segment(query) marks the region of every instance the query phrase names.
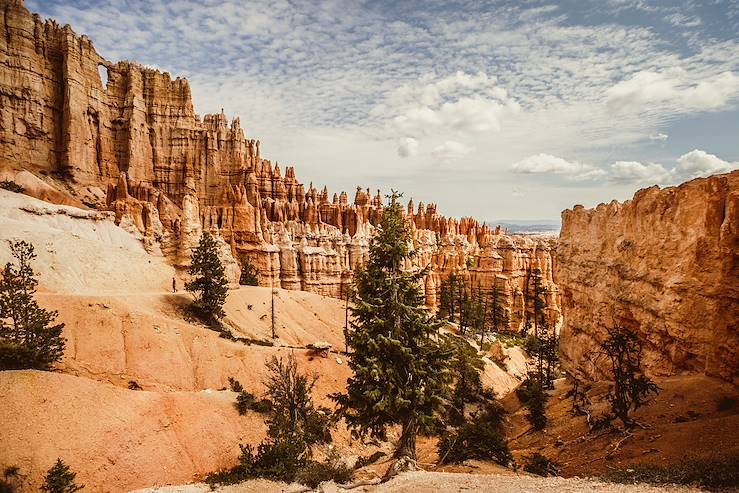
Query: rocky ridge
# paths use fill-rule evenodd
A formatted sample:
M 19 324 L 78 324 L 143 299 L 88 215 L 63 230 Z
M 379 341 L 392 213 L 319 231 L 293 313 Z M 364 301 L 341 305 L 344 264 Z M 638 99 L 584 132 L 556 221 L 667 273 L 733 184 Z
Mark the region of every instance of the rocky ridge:
M 116 223 L 140 236 L 149 251 L 163 254 L 179 267 L 186 265 L 202 231 L 217 233 L 233 279 L 238 277 L 238 260 L 245 256 L 259 269 L 259 284 L 340 297 L 356 266 L 365 261 L 373 232 L 381 217 L 382 197 L 358 186 L 352 202 L 346 193 L 334 194 L 298 182 L 293 166 L 282 168 L 261 156 L 259 140 L 247 138 L 238 118 L 228 121 L 224 113 L 199 117 L 194 110 L 188 81 L 130 62 L 111 63 L 99 55 L 88 38 L 28 12 L 21 0 L 2 0 L 0 56 L 0 172 L 8 174 L 24 170 L 69 190 L 67 203 L 78 201 L 115 211 Z M 434 267 L 425 280 L 427 306 L 436 307 L 440 281 L 452 271 L 464 275 L 475 288 L 490 289 L 496 282 L 505 299 L 512 330 L 521 330 L 528 307 L 524 297 L 528 274 L 540 268 L 547 289 L 550 321 L 559 321 L 558 292 L 552 280 L 554 239 L 507 236 L 469 217 L 458 220 L 437 214 L 436 205 L 409 202 L 406 215 L 417 255 L 407 268 Z
M 554 277 L 562 288 L 562 309 L 566 315 L 562 326 L 560 347 L 563 363 L 571 375 L 590 381 L 600 378 L 605 358 L 598 358 L 598 347 L 611 329 L 620 325 L 638 333 L 645 346 L 645 364 L 653 375 L 699 373 L 738 383 L 739 360 L 739 170 L 727 174 L 692 180 L 679 186 L 662 189 L 656 186 L 638 191 L 631 200 L 621 203 L 614 201 L 589 210 L 580 206 L 564 211 Z

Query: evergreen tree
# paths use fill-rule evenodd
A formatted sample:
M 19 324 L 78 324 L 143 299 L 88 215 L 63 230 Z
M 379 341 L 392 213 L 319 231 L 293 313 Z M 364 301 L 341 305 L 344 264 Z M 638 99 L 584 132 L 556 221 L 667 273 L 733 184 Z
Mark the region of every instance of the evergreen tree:
M 607 397 L 610 403 L 614 415 L 620 419 L 625 426 L 631 426 L 634 422 L 629 416 L 631 409 L 636 410 L 644 403 L 650 393 L 657 394 L 660 389 L 650 378 L 643 374 L 641 369 L 642 351 L 642 345 L 635 333 L 624 328 L 617 327 L 602 345 L 602 351 L 610 358 L 614 380 L 614 386 Z
M 10 252 L 19 265 L 5 264 L 0 281 L 0 370 L 33 368 L 43 370 L 47 370 L 63 356 L 66 339 L 61 336 L 64 324 L 53 324 L 59 312 L 41 309 L 34 298 L 38 282 L 34 277 L 31 261 L 36 258 L 33 245 L 24 241 L 10 242 Z
M 258 271 L 249 258 L 245 253 L 240 256 L 240 261 L 241 273 L 239 283 L 241 285 L 258 286 Z
M 450 335 L 445 337 L 451 353 L 449 364 L 450 375 L 453 381 L 453 388 L 451 398 L 450 416 L 453 423 L 460 424 L 464 419 L 465 404 L 480 400 L 483 390 L 480 373 L 484 367 L 484 362 L 476 350 L 465 339 Z
M 209 233 L 203 233 L 198 246 L 193 253 L 191 266 L 189 272 L 194 278 L 185 284 L 185 289 L 194 294 L 195 298 L 193 305 L 199 314 L 208 321 L 212 321 L 219 317 L 224 316 L 223 306 L 226 300 L 228 292 L 228 282 L 225 275 L 225 270 L 218 254 L 216 241 Z
M 85 486 L 78 486 L 74 481 L 76 475 L 61 459 L 57 459 L 55 465 L 50 468 L 45 478 L 44 484 L 40 487 L 42 491 L 50 493 L 73 493 L 83 488 Z
M 335 394 L 331 397 L 338 403 L 340 412 L 355 435 L 368 435 L 384 439 L 387 426 L 398 423 L 403 427 L 396 450 L 396 457 L 416 458 L 416 433 L 432 430 L 438 424 L 440 414 L 445 409 L 449 377 L 446 363 L 449 353 L 434 337 L 441 323 L 433 320 L 423 306 L 422 280 L 429 268 L 413 273 L 400 270 L 413 253 L 409 248 L 410 236 L 405 226 L 397 194 L 393 193 L 390 203 L 384 210 L 381 223 L 370 247 L 369 261 L 357 277 L 355 306 L 352 310 L 354 330 L 348 334 L 348 343 L 352 350 L 348 355 L 349 365 L 355 374 L 349 379 L 346 394 Z
M 508 327 L 509 319 L 503 302 L 502 295 L 496 281 L 494 280 L 491 290 L 490 299 L 490 312 L 489 310 L 492 326 L 492 330 L 497 333 Z

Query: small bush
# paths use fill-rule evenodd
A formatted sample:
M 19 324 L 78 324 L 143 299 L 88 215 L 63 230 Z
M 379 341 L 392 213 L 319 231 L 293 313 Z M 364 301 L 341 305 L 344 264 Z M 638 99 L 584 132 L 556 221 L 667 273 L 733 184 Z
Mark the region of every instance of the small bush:
M 508 446 L 501 433 L 497 424 L 479 418 L 465 424 L 440 439 L 438 446 L 438 451 L 442 463 L 456 463 L 471 459 L 492 460 L 502 465 L 506 466 L 512 459 Z
M 702 459 L 688 458 L 677 463 L 665 466 L 652 464 L 640 464 L 632 465 L 628 469 L 615 471 L 605 476 L 606 480 L 619 483 L 633 483 L 638 482 L 656 484 L 679 484 L 696 486 L 709 491 L 734 491 L 739 484 L 739 456 L 725 458 L 716 458 Z
M 0 493 L 14 493 L 16 490 L 16 484 L 15 480 L 17 476 L 19 469 L 17 466 L 10 466 L 5 468 L 3 475 L 3 478 L 0 479 Z
M 253 394 L 245 390 L 239 381 L 229 376 L 228 380 L 230 389 L 238 394 L 234 404 L 240 415 L 244 415 L 250 410 L 261 414 L 268 413 L 272 407 L 272 402 L 267 399 L 258 400 Z
M 0 182 L 0 188 L 16 193 L 23 193 L 25 188 L 11 180 L 4 180 Z
M 136 381 L 132 380 L 128 382 L 128 388 L 131 390 L 143 390 L 143 389 Z
M 50 468 L 45 478 L 44 484 L 41 486 L 41 490 L 50 493 L 73 493 L 83 488 L 85 486 L 78 486 L 74 481 L 76 475 L 61 459 L 57 459 L 55 465 Z
M 306 465 L 296 476 L 295 481 L 313 489 L 317 488 L 322 483 L 328 481 L 333 481 L 338 484 L 344 484 L 350 482 L 353 476 L 353 469 L 349 467 L 341 460 L 337 451 L 334 449 L 325 462 L 309 461 Z
M 527 462 L 524 466 L 524 471 L 544 477 L 552 475 L 558 475 L 558 468 L 556 464 L 543 455 L 535 452 L 533 455 L 527 458 Z

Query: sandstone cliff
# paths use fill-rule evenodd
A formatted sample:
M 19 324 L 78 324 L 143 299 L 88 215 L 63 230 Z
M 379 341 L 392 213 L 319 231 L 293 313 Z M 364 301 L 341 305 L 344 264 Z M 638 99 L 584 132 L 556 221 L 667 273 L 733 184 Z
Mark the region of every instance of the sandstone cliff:
M 185 267 L 202 231 L 213 232 L 220 238 L 233 281 L 238 277 L 237 260 L 245 256 L 259 269 L 259 284 L 306 291 L 338 297 L 351 278 L 352 270 L 366 259 L 371 236 L 382 215 L 382 196 L 358 187 L 352 202 L 346 193 L 335 194 L 299 183 L 292 167 L 283 168 L 260 156 L 260 141 L 246 138 L 238 118 L 228 121 L 224 113 L 199 117 L 194 111 L 188 81 L 130 62 L 111 63 L 98 54 L 87 36 L 77 36 L 70 27 L 31 15 L 20 0 L 1 0 L 0 31 L 0 172 L 7 174 L 25 170 L 70 193 L 57 203 L 82 202 L 115 211 L 116 223 L 139 236 L 149 252 L 162 253 L 176 265 Z M 414 206 L 411 200 L 406 216 L 418 254 L 409 269 L 419 269 L 431 263 L 434 268 L 426 280 L 427 305 L 435 307 L 441 278 L 456 270 L 474 285 L 489 290 L 494 281 L 505 294 L 512 329 L 519 330 L 524 325 L 526 274 L 539 267 L 549 290 L 549 313 L 552 323 L 559 321 L 558 294 L 552 280 L 552 240 L 508 237 L 471 218 L 451 219 L 437 214 L 435 204 Z
M 636 331 L 645 345 L 647 368 L 653 374 L 703 373 L 736 382 L 739 368 L 739 170 L 731 173 L 692 181 L 662 190 L 656 187 L 641 190 L 623 204 L 615 201 L 588 210 L 580 206 L 562 212 L 563 225 L 557 251 L 554 277 L 561 287 L 562 306 L 565 317 L 561 333 L 561 351 L 565 367 L 576 376 L 590 380 L 598 378 L 603 361 L 597 361 L 597 347 L 611 328 L 620 325 Z

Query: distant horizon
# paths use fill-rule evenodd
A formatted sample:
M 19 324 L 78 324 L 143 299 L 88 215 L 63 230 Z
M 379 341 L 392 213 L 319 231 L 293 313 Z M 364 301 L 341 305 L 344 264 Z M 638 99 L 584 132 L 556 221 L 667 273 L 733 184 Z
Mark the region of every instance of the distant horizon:
M 692 178 L 739 169 L 739 4 L 721 0 L 709 4 L 610 0 L 516 2 L 512 0 L 428 4 L 424 2 L 378 2 L 348 6 L 339 3 L 311 2 L 297 5 L 263 0 L 205 2 L 182 9 L 175 2 L 95 0 L 73 5 L 61 0 L 25 0 L 28 9 L 88 36 L 102 56 L 112 61 L 129 59 L 189 80 L 196 114 L 226 113 L 229 119 L 238 116 L 248 138 L 260 138 L 263 156 L 283 166 L 295 166 L 299 180 L 327 185 L 332 192 L 363 186 L 400 190 L 417 201 L 437 203 L 439 213 L 448 216 L 551 218 L 579 203 L 587 207 L 630 198 L 638 189 L 655 184 L 666 187 Z

